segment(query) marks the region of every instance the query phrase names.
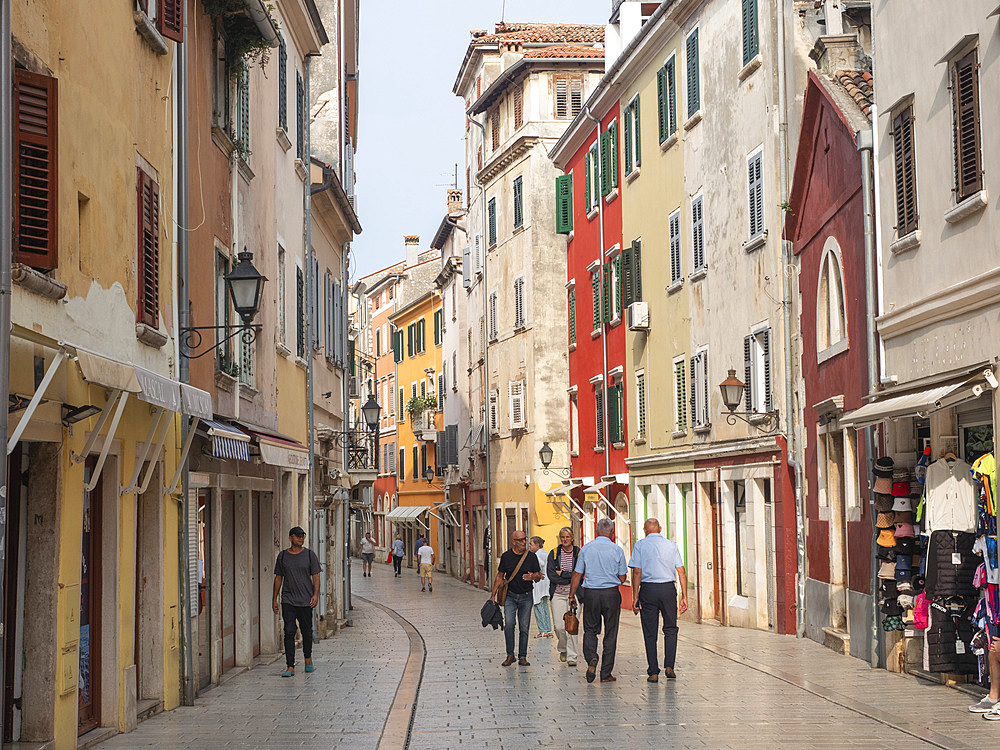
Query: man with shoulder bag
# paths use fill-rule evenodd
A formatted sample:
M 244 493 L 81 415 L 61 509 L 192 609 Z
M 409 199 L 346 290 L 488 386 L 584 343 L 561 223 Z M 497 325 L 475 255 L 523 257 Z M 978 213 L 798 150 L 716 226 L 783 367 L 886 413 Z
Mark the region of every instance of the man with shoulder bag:
M 531 666 L 526 657 L 533 600 L 533 584 L 542 578 L 538 558 L 527 551 L 527 540 L 525 532 L 517 530 L 511 534 L 511 549 L 503 553 L 500 559 L 497 575 L 491 595 L 491 600 L 504 608 L 504 628 L 506 647 L 506 656 L 502 666 L 510 666 L 516 661 L 522 666 Z M 514 655 L 514 630 L 516 616 L 519 635 L 517 659 Z

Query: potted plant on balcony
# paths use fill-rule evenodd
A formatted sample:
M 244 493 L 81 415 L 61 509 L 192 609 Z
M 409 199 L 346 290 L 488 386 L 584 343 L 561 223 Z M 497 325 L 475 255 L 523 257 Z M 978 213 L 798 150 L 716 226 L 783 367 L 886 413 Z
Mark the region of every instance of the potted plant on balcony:
M 412 421 L 416 421 L 427 407 L 424 397 L 413 395 L 406 405 L 406 409 Z

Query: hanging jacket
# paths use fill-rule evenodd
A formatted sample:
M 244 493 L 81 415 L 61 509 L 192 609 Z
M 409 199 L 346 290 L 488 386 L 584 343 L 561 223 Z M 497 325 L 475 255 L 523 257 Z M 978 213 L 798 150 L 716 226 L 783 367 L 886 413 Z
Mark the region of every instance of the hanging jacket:
M 960 615 L 936 600 L 930 607 L 930 625 L 926 632 L 929 671 L 955 674 L 976 674 L 978 670 L 978 660 L 970 645 L 974 634 L 973 624 L 964 609 Z
M 966 532 L 939 530 L 932 533 L 927 554 L 926 592 L 929 597 L 974 595 L 976 591 L 973 583 L 976 571 L 981 559 L 973 550 L 976 535 Z
M 487 600 L 481 610 L 482 627 L 492 626 L 494 630 L 504 627 L 502 608 L 491 600 Z

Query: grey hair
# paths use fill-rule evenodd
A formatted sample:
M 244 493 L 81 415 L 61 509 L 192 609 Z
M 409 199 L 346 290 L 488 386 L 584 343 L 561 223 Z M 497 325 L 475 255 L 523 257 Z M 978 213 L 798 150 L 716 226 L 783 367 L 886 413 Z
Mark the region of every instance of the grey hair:
M 610 536 L 614 529 L 614 522 L 607 518 L 602 518 L 596 522 L 596 532 L 598 536 Z
M 545 543 L 543 538 L 539 536 L 532 536 L 531 541 L 536 545 L 541 548 L 543 548 Z

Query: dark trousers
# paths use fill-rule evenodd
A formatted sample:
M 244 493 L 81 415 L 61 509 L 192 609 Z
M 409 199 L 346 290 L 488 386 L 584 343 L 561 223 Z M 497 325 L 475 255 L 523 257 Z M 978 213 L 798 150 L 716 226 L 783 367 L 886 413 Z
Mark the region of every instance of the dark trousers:
M 604 632 L 601 661 L 601 679 L 612 675 L 615 659 L 621 607 L 621 595 L 618 587 L 598 589 L 583 588 L 583 655 L 588 664 L 597 659 L 597 641 L 603 624 Z
M 393 559 L 394 572 L 401 575 L 403 557 L 399 556 L 393 555 L 392 561 Z
M 303 655 L 305 659 L 311 659 L 312 651 L 312 608 L 308 606 L 296 606 L 282 603 L 281 607 L 284 633 L 284 645 L 287 667 L 294 667 L 296 623 L 301 631 Z
M 678 630 L 677 623 L 677 599 L 675 583 L 641 583 L 638 598 L 641 605 L 640 615 L 648 667 L 647 675 L 659 674 L 657 654 L 658 622 L 661 615 L 663 620 L 662 631 L 664 635 L 664 668 L 673 669 L 676 655 Z
M 522 594 L 507 592 L 504 604 L 504 627 L 507 656 L 514 656 L 514 632 L 516 615 L 518 631 L 518 658 L 526 658 L 529 635 L 529 629 L 533 604 L 533 593 L 529 592 Z

